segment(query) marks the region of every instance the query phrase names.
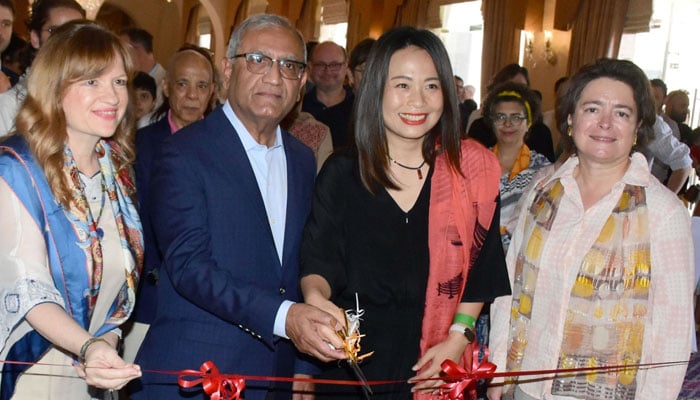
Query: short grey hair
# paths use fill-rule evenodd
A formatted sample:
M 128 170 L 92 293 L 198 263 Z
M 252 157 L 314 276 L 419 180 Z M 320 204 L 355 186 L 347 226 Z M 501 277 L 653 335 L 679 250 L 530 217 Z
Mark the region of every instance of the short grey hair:
M 243 36 L 250 31 L 261 29 L 274 26 L 286 29 L 295 34 L 299 41 L 303 54 L 303 62 L 307 63 L 307 55 L 304 37 L 299 30 L 295 28 L 287 18 L 273 14 L 257 14 L 246 19 L 232 34 L 228 44 L 227 53 L 227 58 L 232 59 L 238 52 Z

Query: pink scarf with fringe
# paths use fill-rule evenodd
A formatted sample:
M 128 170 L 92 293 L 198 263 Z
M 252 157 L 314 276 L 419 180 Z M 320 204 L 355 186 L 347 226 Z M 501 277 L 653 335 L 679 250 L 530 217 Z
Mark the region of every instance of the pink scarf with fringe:
M 430 348 L 446 339 L 455 314 L 462 297 L 469 271 L 480 251 L 496 210 L 496 200 L 499 193 L 499 181 L 501 168 L 494 154 L 475 141 L 468 139 L 462 141 L 460 166 L 463 176 L 451 169 L 445 154 L 438 155 L 435 160 L 431 188 L 429 219 L 429 240 L 430 262 L 420 346 L 422 356 Z M 429 399 L 435 396 L 414 393 L 414 399 Z M 459 364 L 466 368 L 472 357 L 466 359 L 463 354 Z M 464 354 L 471 352 L 469 345 Z

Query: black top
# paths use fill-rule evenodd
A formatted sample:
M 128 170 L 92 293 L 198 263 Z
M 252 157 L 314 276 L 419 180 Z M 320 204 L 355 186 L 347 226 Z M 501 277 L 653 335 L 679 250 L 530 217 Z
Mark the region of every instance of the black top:
M 365 310 L 360 331 L 367 336 L 361 340 L 362 354 L 371 351 L 376 352 L 360 364 L 368 380 L 406 380 L 415 375 L 411 368 L 419 358 L 419 347 L 429 263 L 428 240 L 428 216 L 432 171 L 425 177 L 426 181 L 412 209 L 404 213 L 385 189 L 373 196 L 360 181 L 356 157 L 337 153 L 326 161 L 317 181 L 312 212 L 305 229 L 301 253 L 301 275 L 319 274 L 329 282 L 332 290 L 332 302 L 346 309 L 355 307 L 355 292 L 359 297 L 360 307 Z M 499 219 L 495 218 L 479 259 L 471 269 L 463 300 L 491 298 L 502 294 L 503 279 L 471 279 L 477 275 L 484 278 L 488 260 L 488 270 L 497 267 L 506 272 L 504 257 L 498 231 Z M 361 398 L 359 387 L 345 386 L 316 385 L 317 398 L 346 398 L 355 400 Z M 372 399 L 411 399 L 410 386 L 406 384 L 374 386 Z M 356 379 L 350 370 L 341 363 L 330 363 L 319 377 L 330 379 Z M 505 287 L 508 294 L 508 279 L 505 273 Z
M 677 123 L 681 137 L 681 141 L 687 145 L 688 147 L 692 147 L 696 143 L 697 138 L 693 131 L 689 126 L 682 122 Z
M 347 146 L 351 144 L 350 121 L 352 116 L 354 100 L 354 96 L 351 88 L 345 87 L 346 94 L 344 99 L 341 103 L 328 107 L 319 101 L 316 94 L 317 88 L 314 87 L 306 93 L 303 99 L 302 107 L 302 111 L 310 113 L 316 119 L 329 127 L 331 134 L 334 149 L 336 149 Z
M 525 138 L 525 144 L 531 149 L 545 156 L 553 164 L 556 160 L 554 152 L 551 132 L 547 126 L 540 121 L 536 121 L 530 128 Z M 497 141 L 496 137 L 491 128 L 485 121 L 486 120 L 482 117 L 473 121 L 469 128 L 468 137 L 472 138 L 478 141 L 488 148 L 493 147 Z

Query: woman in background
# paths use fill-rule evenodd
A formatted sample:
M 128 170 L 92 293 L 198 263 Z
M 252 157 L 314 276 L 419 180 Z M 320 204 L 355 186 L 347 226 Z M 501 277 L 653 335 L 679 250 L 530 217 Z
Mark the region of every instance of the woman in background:
M 525 141 L 529 148 L 545 156 L 551 162 L 555 162 L 551 132 L 542 122 L 540 115 L 529 125 L 529 133 Z M 469 122 L 467 129 L 467 136 L 478 141 L 487 147 L 491 147 L 495 145 L 497 141 L 495 133 L 486 118 L 488 112 L 480 109 L 470 114 Z M 528 70 L 524 67 L 517 64 L 509 64 L 501 69 L 494 77 L 491 84 L 487 87 L 488 95 L 492 95 L 497 86 L 510 82 L 530 87 L 530 82 Z M 538 103 L 541 103 L 541 94 Z
M 97 24 L 85 21 L 66 23 L 57 29 L 39 52 L 27 80 L 28 94 L 18 113 L 15 132 L 0 144 L 0 290 L 5 300 L 0 307 L 0 359 L 43 363 L 34 366 L 3 364 L 1 398 L 64 399 L 89 399 L 98 395 L 95 389 L 118 389 L 141 374 L 139 366 L 123 362 L 116 350 L 120 335 L 119 327 L 129 316 L 133 308 L 142 252 L 141 227 L 134 203 L 132 128 L 134 120 L 128 102 L 127 82 L 132 70 L 129 54 L 116 36 Z
M 541 154 L 529 148 L 525 142 L 529 129 L 540 116 L 540 104 L 534 93 L 527 87 L 521 84 L 513 82 L 507 82 L 493 88 L 489 94 L 484 104 L 485 120 L 495 134 L 496 143 L 491 149 L 498 159 L 501 169 L 501 174 L 499 187 L 501 200 L 500 229 L 505 252 L 507 251 L 511 235 L 507 228 L 513 226 L 518 214 L 516 210 L 517 203 L 537 171 L 541 168 L 550 164 L 549 160 Z

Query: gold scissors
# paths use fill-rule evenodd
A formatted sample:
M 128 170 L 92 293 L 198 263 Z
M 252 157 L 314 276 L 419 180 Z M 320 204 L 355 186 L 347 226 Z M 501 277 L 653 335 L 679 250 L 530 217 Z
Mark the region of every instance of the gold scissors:
M 360 341 L 363 336 L 359 331 L 361 318 L 364 314 L 364 310 L 359 308 L 359 300 L 356 292 L 356 309 L 344 310 L 346 324 L 343 330 L 337 332 L 338 336 L 344 341 L 344 349 L 349 358 L 346 361 L 355 374 L 359 381 L 363 383 L 362 388 L 365 398 L 369 400 L 373 393 L 367 379 L 358 364 L 374 353 L 373 351 L 359 356 L 361 349 Z

